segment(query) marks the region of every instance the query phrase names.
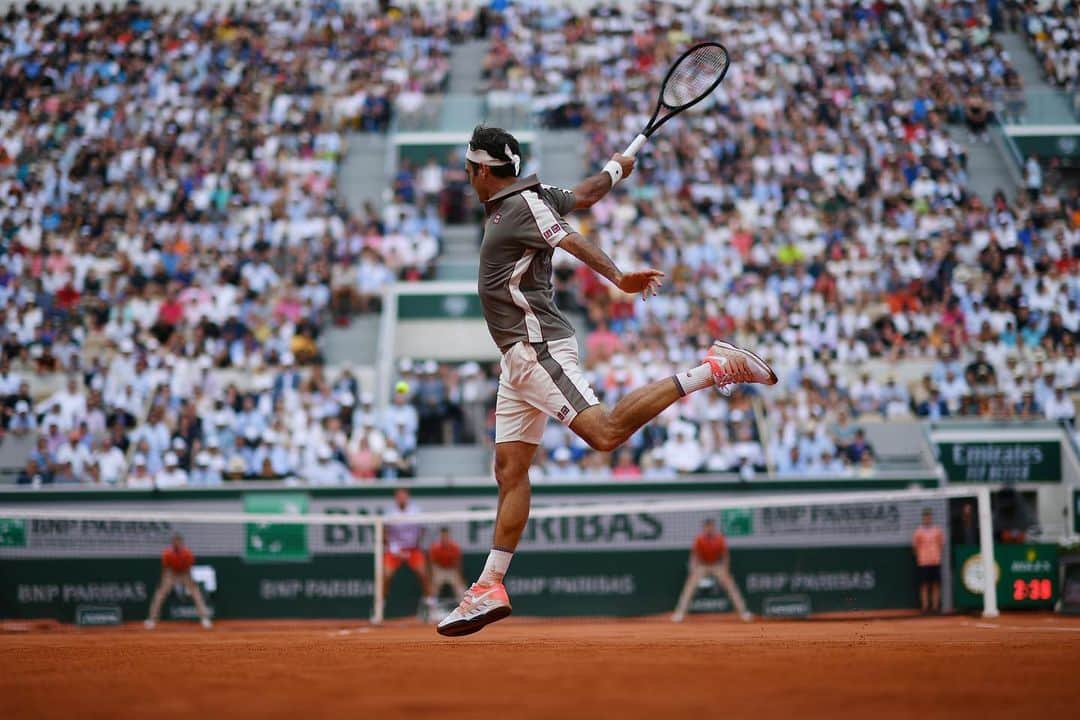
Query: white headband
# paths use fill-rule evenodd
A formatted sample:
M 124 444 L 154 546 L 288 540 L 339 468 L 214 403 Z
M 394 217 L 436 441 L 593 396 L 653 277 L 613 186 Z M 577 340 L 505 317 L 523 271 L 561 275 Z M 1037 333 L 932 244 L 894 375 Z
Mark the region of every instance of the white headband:
M 487 150 L 481 149 L 473 149 L 471 143 L 467 146 L 466 155 L 466 159 L 475 163 L 490 166 L 501 166 L 513 164 L 516 177 L 520 171 L 520 156 L 513 153 L 509 145 L 505 145 L 504 150 L 509 160 L 500 160 L 493 157 Z

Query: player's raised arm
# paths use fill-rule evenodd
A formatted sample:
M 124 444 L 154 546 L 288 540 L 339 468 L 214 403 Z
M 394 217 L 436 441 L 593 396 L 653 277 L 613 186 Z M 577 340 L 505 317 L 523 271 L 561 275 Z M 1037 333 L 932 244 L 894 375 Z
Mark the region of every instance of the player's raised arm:
M 574 210 L 587 209 L 604 197 L 621 179 L 628 177 L 632 174 L 636 161 L 634 157 L 615 154 L 600 172 L 581 181 L 574 189 L 575 205 Z
M 607 279 L 622 291 L 630 294 L 641 293 L 643 300 L 652 295 L 656 295 L 660 287 L 664 273 L 654 269 L 623 273 L 603 250 L 576 232 L 570 232 L 561 242 L 559 246 L 579 259 L 596 272 Z

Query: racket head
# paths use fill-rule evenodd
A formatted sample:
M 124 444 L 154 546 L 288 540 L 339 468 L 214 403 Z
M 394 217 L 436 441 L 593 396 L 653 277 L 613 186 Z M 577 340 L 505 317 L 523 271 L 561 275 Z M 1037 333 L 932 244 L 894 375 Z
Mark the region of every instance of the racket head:
M 710 95 L 724 78 L 730 65 L 730 59 L 726 47 L 716 42 L 703 42 L 689 48 L 673 63 L 663 81 L 654 112 L 642 134 L 648 138 L 671 117 L 695 105 Z
M 698 103 L 714 91 L 726 74 L 730 65 L 729 53 L 724 46 L 716 42 L 703 42 L 689 48 L 673 63 L 664 80 L 660 94 L 660 103 L 672 112 L 680 112 Z

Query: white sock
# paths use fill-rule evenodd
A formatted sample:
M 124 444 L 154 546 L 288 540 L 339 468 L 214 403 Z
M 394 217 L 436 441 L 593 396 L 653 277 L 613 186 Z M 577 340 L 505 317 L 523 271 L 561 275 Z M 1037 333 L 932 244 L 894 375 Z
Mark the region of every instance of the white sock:
M 513 553 L 493 548 L 489 553 L 488 557 L 483 570 L 479 578 L 478 582 L 487 584 L 494 583 L 500 583 L 507 572 Z
M 709 363 L 704 363 L 696 367 L 686 371 L 682 371 L 672 376 L 679 387 L 683 395 L 698 391 L 715 385 L 713 378 L 711 367 Z

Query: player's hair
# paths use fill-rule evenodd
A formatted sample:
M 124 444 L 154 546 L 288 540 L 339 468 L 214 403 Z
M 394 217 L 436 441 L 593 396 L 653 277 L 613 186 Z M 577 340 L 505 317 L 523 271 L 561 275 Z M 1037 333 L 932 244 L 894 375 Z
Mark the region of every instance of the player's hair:
M 499 160 L 510 160 L 505 149 L 508 145 L 512 153 L 521 156 L 520 145 L 514 136 L 502 128 L 490 127 L 479 125 L 475 127 L 469 144 L 475 149 L 487 151 L 491 156 Z M 498 166 L 489 166 L 490 170 L 494 176 L 504 178 L 516 176 L 515 168 L 513 164 Z M 469 161 L 473 166 L 474 171 L 478 168 L 479 164 Z

